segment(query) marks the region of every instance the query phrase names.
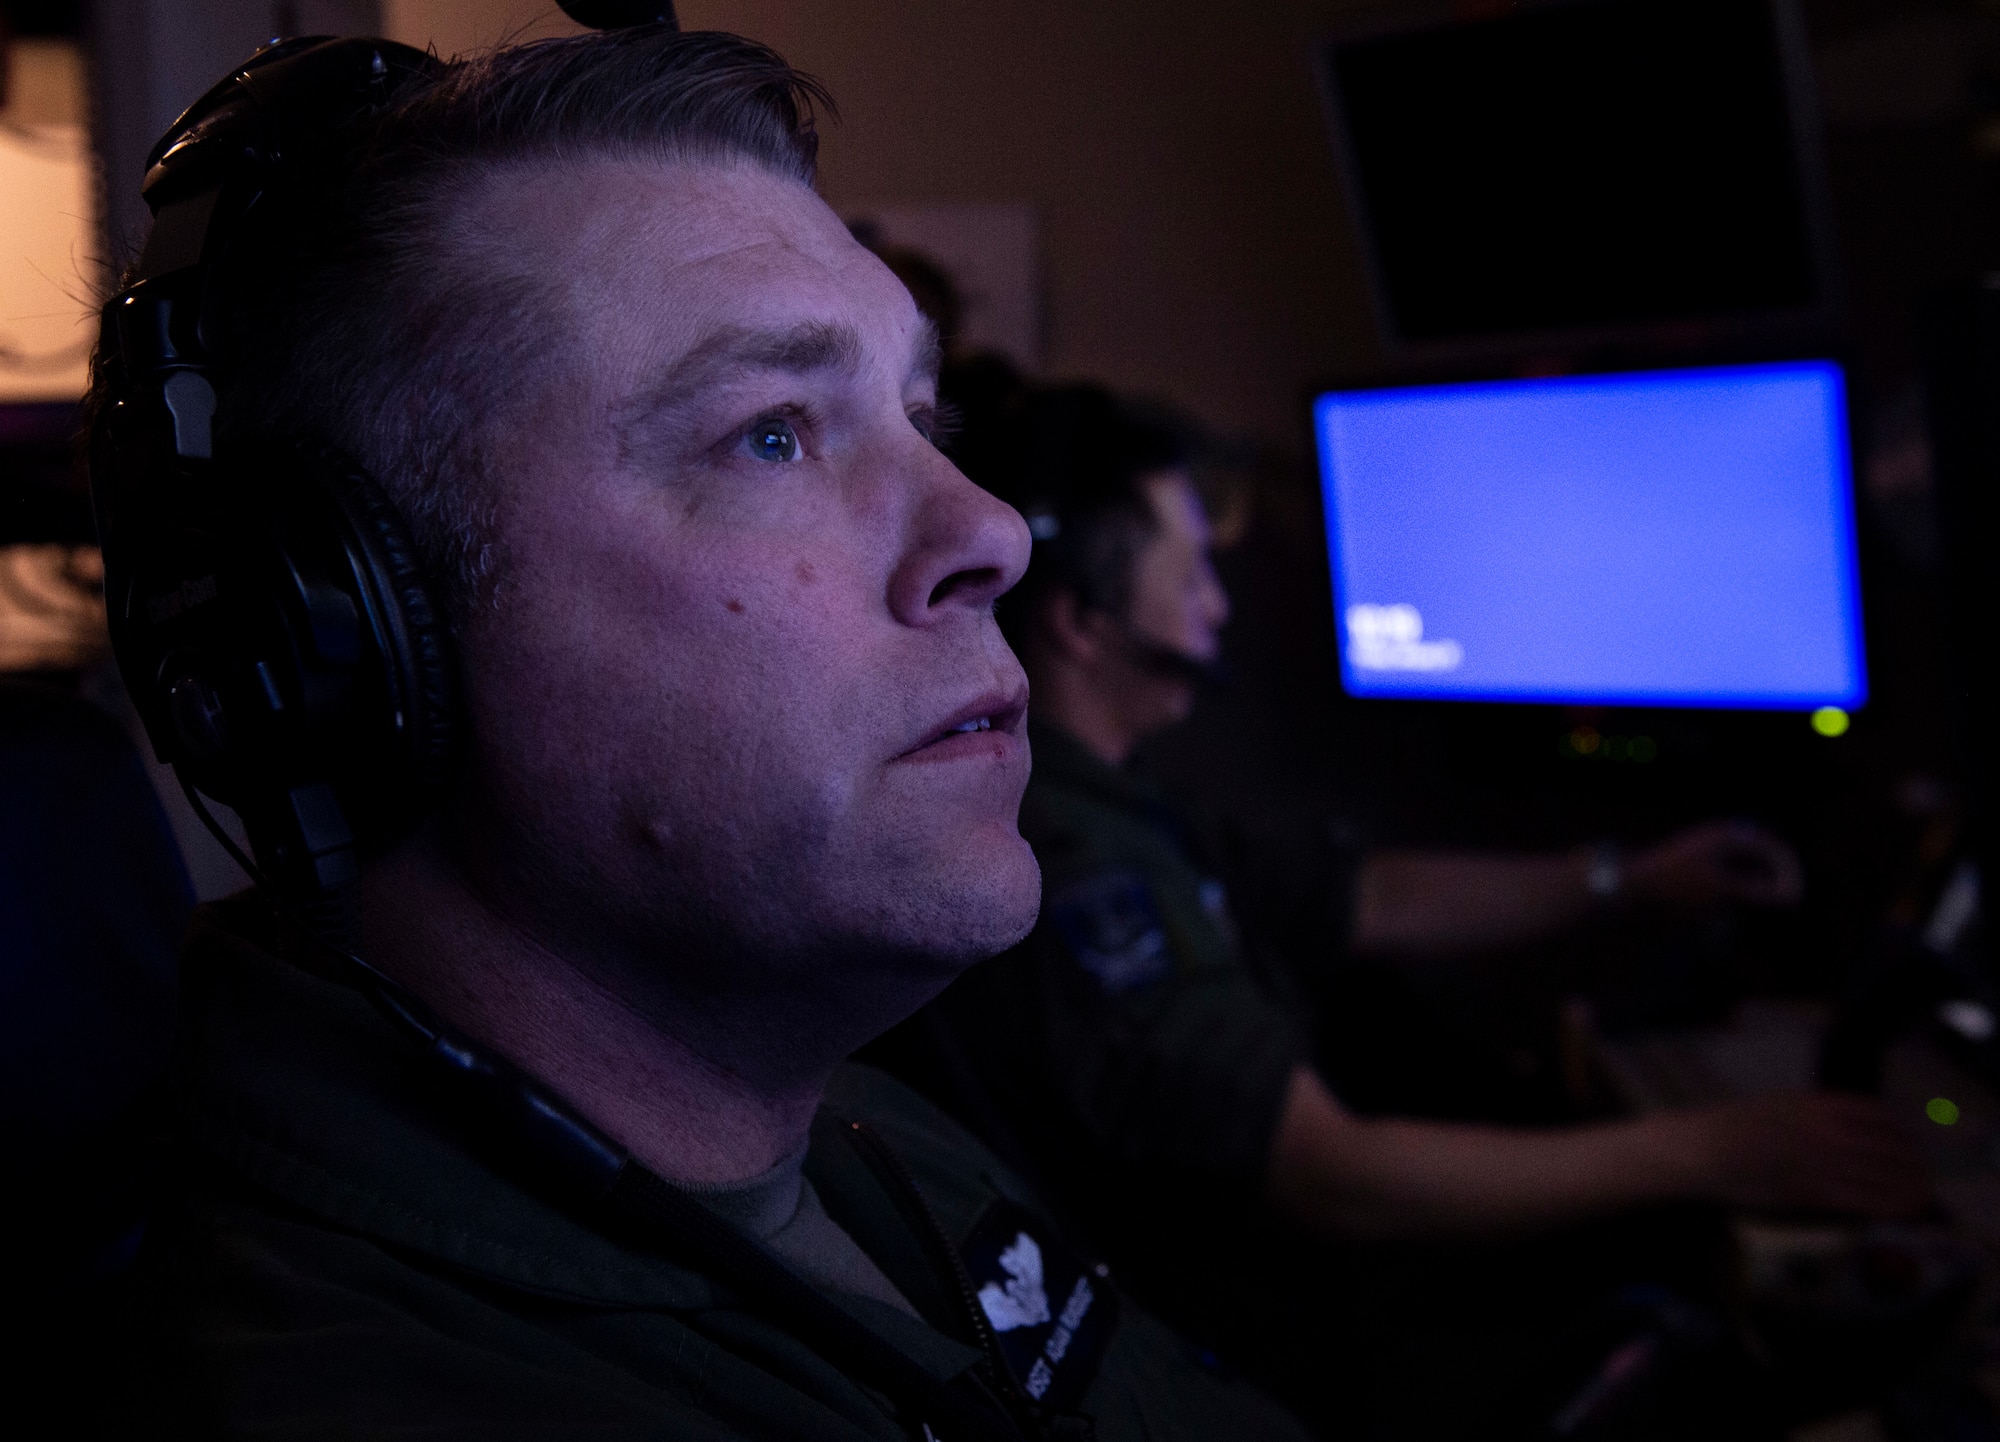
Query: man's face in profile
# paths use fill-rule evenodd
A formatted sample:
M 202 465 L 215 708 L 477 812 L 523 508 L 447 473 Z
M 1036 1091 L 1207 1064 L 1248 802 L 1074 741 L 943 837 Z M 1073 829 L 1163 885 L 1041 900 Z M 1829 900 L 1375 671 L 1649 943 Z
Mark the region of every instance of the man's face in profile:
M 500 559 L 497 605 L 465 626 L 464 649 L 477 755 L 455 842 L 490 898 L 564 949 L 594 951 L 607 964 L 653 957 L 673 991 L 836 992 L 874 967 L 909 979 L 913 997 L 1026 932 L 1038 907 L 1038 870 L 1015 825 L 1027 771 L 1024 676 L 991 617 L 992 602 L 1025 568 L 1030 541 L 1019 517 L 960 476 L 930 442 L 935 347 L 903 288 L 807 187 L 753 168 L 609 161 L 508 170 L 464 208 L 472 245 L 552 293 L 569 332 L 549 337 L 544 373 L 524 377 L 521 409 L 490 438 Z

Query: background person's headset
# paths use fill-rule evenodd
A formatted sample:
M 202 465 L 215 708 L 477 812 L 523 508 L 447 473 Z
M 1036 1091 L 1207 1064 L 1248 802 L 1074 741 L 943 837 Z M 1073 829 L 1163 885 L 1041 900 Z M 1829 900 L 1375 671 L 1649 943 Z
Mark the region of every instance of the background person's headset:
M 1105 573 L 1105 558 L 1092 555 L 1093 537 L 1108 512 L 1129 510 L 1137 499 L 1134 482 L 1144 473 L 1184 469 L 1194 448 L 1189 437 L 1164 421 L 1138 416 L 1104 388 L 1092 385 L 1035 386 L 989 363 L 960 378 L 961 393 L 951 398 L 960 430 L 949 451 L 968 476 L 1022 512 L 1032 539 L 1031 564 L 1074 592 L 1081 608 L 1112 620 L 1125 655 L 1143 671 L 1211 689 L 1227 683 L 1228 671 L 1220 660 L 1205 660 L 1142 633 L 1131 620 L 1129 600 Z
M 237 356 L 229 326 L 232 279 L 255 244 L 259 207 L 281 203 L 286 188 L 338 177 L 350 130 L 445 70 L 437 56 L 385 40 L 306 37 L 269 44 L 180 116 L 151 154 L 143 191 L 155 223 L 127 284 L 104 306 L 87 454 L 115 659 L 160 760 L 172 764 L 202 819 L 293 922 L 311 968 L 356 988 L 435 1061 L 471 1104 L 467 1120 L 549 1187 L 622 1223 L 661 1232 L 760 1308 L 787 1317 L 811 1347 L 891 1397 L 913 1436 L 1008 1442 L 1064 1423 L 1004 1391 L 999 1412 L 930 1376 L 688 1195 L 662 1181 L 536 1080 L 443 1023 L 417 998 L 352 953 L 352 908 L 360 848 L 392 842 L 419 819 L 449 778 L 461 726 L 450 637 L 402 520 L 386 494 L 358 464 L 322 446 L 280 440 L 218 441 L 213 422 Z M 675 22 L 670 4 L 561 0 L 571 18 L 597 29 Z M 925 1208 L 880 1143 L 855 1122 L 855 1146 L 907 1205 Z M 256 855 L 245 856 L 207 808 L 204 795 L 235 809 Z

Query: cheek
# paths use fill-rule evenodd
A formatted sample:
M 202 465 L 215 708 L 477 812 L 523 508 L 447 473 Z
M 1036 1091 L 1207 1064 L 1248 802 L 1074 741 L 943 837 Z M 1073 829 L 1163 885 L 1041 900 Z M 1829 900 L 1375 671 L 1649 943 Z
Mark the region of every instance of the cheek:
M 1166 641 L 1178 642 L 1187 628 L 1189 612 L 1183 592 L 1170 568 L 1156 561 L 1135 570 L 1131 601 L 1131 618 L 1142 632 Z
M 609 792 L 621 814 L 652 826 L 655 812 L 713 811 L 747 818 L 778 788 L 805 804 L 810 794 L 852 785 L 840 766 L 842 733 L 855 725 L 855 678 L 866 671 L 853 643 L 863 584 L 836 558 L 778 540 L 721 535 L 661 537 L 630 531 L 590 550 L 588 564 L 545 568 L 541 582 L 526 574 L 516 592 L 512 658 L 498 682 L 514 709 L 500 721 L 537 770 L 569 791 Z

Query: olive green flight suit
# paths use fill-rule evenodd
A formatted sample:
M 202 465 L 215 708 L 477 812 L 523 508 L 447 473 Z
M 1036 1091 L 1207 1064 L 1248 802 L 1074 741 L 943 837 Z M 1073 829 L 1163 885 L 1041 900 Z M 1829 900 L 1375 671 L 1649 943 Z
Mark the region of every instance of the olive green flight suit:
M 263 908 L 239 900 L 204 912 L 184 962 L 178 1180 L 156 1215 L 146 1249 L 134 1346 L 146 1361 L 121 1436 L 902 1439 L 915 1432 L 885 1399 L 815 1353 L 770 1305 L 749 1302 L 675 1249 L 603 1227 L 470 1138 L 419 1053 L 358 994 L 277 958 Z M 1194 1348 L 1143 1311 L 1063 1272 L 1058 1240 L 1035 1197 L 960 1128 L 890 1078 L 855 1066 L 839 1074 L 813 1132 L 805 1172 L 825 1208 L 920 1315 L 872 1297 L 825 1292 L 851 1318 L 938 1379 L 991 1380 L 992 1357 L 965 1321 L 969 1300 L 929 1243 L 959 1246 L 992 1327 L 1070 1390 L 1063 1412 L 1094 1419 L 1097 1439 L 1299 1439 L 1298 1426 L 1263 1395 L 1204 1366 Z M 860 1125 L 897 1159 L 936 1227 L 928 1235 L 845 1138 Z M 980 1237 L 1005 1270 L 979 1286 Z

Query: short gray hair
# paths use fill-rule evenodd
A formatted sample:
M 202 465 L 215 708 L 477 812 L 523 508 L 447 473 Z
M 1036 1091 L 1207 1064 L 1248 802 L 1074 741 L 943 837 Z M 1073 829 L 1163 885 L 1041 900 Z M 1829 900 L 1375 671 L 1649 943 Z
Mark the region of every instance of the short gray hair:
M 333 173 L 308 174 L 282 194 L 227 277 L 233 347 L 217 425 L 223 436 L 281 436 L 334 447 L 369 469 L 399 508 L 446 615 L 456 624 L 491 595 L 496 561 L 492 495 L 481 437 L 563 324 L 552 285 L 518 267 L 469 264 L 451 232 L 454 205 L 496 167 L 522 161 L 609 158 L 669 161 L 745 161 L 809 185 L 816 174 L 815 110 L 833 109 L 824 88 L 761 45 L 730 35 L 648 27 L 543 41 L 457 60 L 366 123 Z

